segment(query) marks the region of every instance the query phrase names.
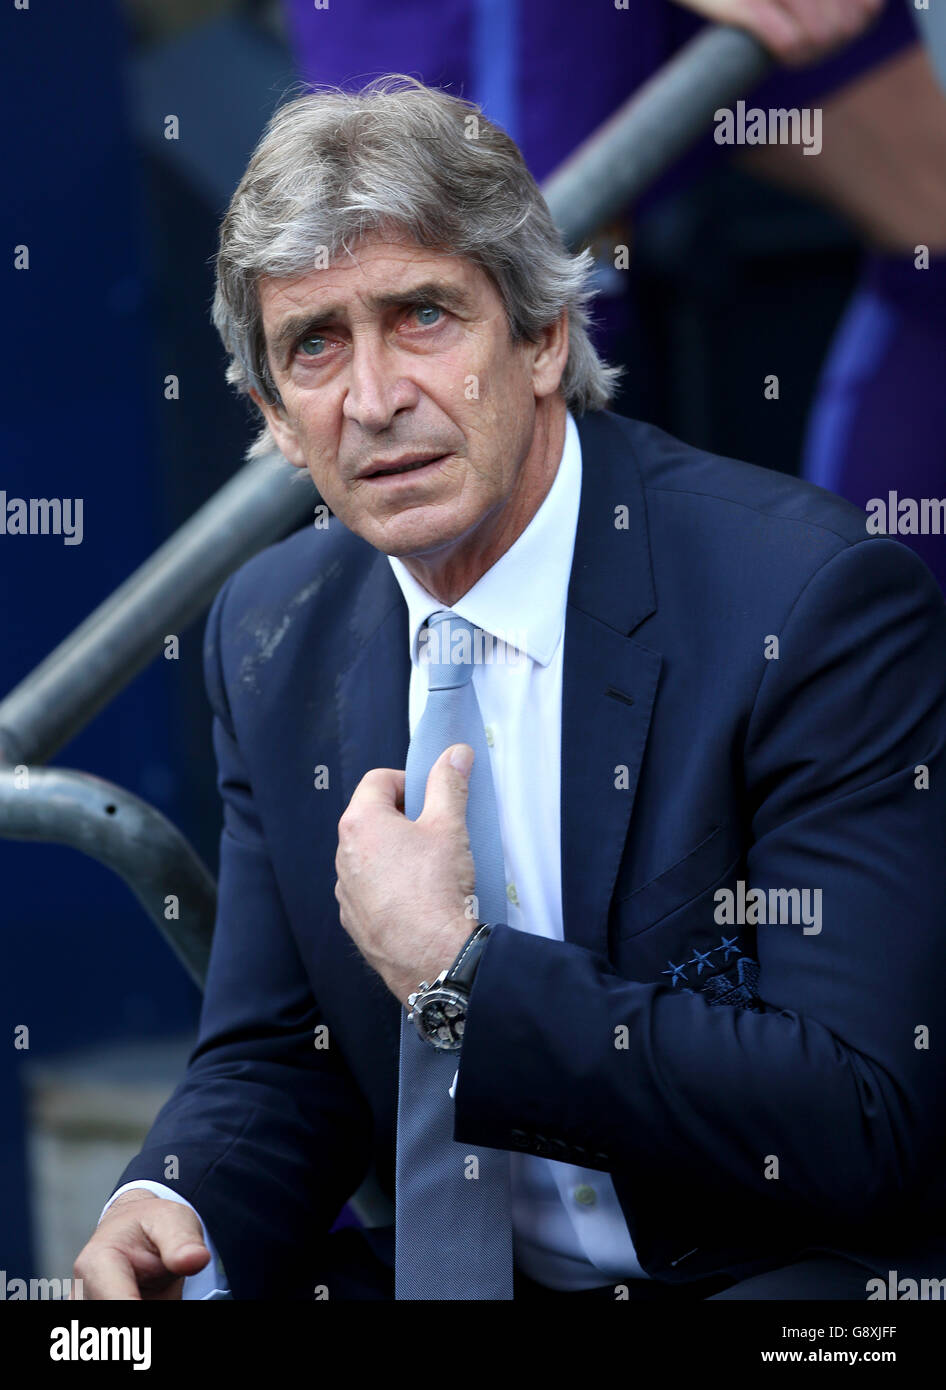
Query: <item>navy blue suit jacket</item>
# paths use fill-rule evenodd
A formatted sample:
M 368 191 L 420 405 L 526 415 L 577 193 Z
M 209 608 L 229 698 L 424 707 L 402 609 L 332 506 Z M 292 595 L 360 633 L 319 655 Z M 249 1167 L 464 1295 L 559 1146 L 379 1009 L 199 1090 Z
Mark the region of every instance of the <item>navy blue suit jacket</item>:
M 648 425 L 602 411 L 579 418 L 584 483 L 565 625 L 561 800 L 564 942 L 496 926 L 471 994 L 455 1106 L 455 1139 L 569 1161 L 611 1173 L 642 1265 L 655 1277 L 673 1281 L 773 1267 L 807 1246 L 856 1251 L 879 1272 L 946 1274 L 946 1014 L 943 981 L 946 958 L 946 607 L 926 567 L 900 542 L 866 536 L 864 514 L 821 490 L 773 472 L 699 451 Z M 328 529 L 307 528 L 257 554 L 223 585 L 206 622 L 205 666 L 223 806 L 218 913 L 198 1043 L 182 1081 L 121 1179 L 164 1178 L 166 1155 L 179 1156 L 178 1190 L 201 1211 L 238 1297 L 285 1295 L 312 1279 L 311 1252 L 371 1168 L 392 1195 L 400 1006 L 339 926 L 334 889 L 337 822 L 362 774 L 378 766 L 403 767 L 409 740 L 407 611 L 387 560 L 333 519 Z M 753 887 L 822 889 L 821 934 L 793 925 L 719 926 L 715 891 L 744 880 Z M 324 1023 L 329 1046 L 313 1045 Z

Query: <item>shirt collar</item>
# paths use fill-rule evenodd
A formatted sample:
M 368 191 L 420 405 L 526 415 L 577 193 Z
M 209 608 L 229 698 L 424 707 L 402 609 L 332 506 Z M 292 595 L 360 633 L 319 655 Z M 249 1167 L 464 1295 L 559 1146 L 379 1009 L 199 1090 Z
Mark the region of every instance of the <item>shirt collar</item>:
M 562 635 L 580 501 L 582 460 L 578 428 L 569 410 L 562 455 L 553 483 L 535 515 L 516 541 L 451 608 L 460 616 L 516 648 L 544 667 L 551 661 Z M 430 615 L 444 606 L 419 583 L 396 556 L 387 557 L 408 607 L 411 663 L 418 664 L 418 634 Z

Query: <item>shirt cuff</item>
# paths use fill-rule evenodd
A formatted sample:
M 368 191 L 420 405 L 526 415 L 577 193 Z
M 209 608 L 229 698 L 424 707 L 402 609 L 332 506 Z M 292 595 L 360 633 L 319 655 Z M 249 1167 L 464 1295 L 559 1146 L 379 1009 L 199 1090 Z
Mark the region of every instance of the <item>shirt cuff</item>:
M 448 1092 L 449 1097 L 453 1100 L 455 1100 L 458 1075 L 458 1068 L 455 1072 L 454 1077 Z
M 99 1218 L 99 1222 L 112 1204 L 123 1192 L 142 1187 L 157 1196 L 190 1207 L 200 1223 L 203 1239 L 211 1255 L 210 1262 L 194 1275 L 184 1277 L 181 1300 L 192 1301 L 222 1298 L 230 1293 L 226 1276 L 215 1247 L 199 1214 L 190 1202 L 165 1185 L 149 1180 L 142 1179 L 129 1182 L 123 1185 L 114 1192 L 104 1206 Z

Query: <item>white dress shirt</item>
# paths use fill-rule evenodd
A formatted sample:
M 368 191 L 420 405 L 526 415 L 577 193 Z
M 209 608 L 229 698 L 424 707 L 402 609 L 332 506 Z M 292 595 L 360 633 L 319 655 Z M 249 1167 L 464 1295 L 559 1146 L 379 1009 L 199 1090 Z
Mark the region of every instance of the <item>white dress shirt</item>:
M 569 412 L 562 458 L 552 486 L 527 528 L 491 568 L 450 609 L 494 637 L 489 659 L 474 663 L 472 680 L 487 734 L 504 853 L 507 891 L 506 923 L 515 928 L 562 941 L 560 781 L 561 718 L 565 612 L 580 502 L 582 459 L 577 425 Z M 551 1288 L 573 1290 L 597 1286 L 629 1277 L 644 1278 L 612 1182 L 604 1173 L 513 1151 L 512 1155 L 512 1213 L 516 1264 L 530 1277 Z M 427 592 L 395 557 L 388 558 L 408 607 L 411 660 L 409 723 L 412 737 L 427 699 L 427 669 L 419 659 L 419 633 L 428 616 L 446 606 Z
M 569 411 L 562 459 L 549 491 L 527 528 L 500 558 L 451 609 L 495 638 L 489 659 L 475 663 L 472 680 L 486 729 L 503 846 L 507 889 L 506 922 L 511 927 L 562 941 L 560 770 L 562 679 L 566 603 L 580 503 L 582 458 L 577 427 Z M 533 1280 L 556 1289 L 577 1290 L 647 1275 L 639 1264 L 610 1176 L 601 1172 L 513 1151 L 511 1158 L 514 1251 L 517 1265 Z M 411 663 L 409 721 L 412 736 L 427 700 L 427 669 L 419 657 L 419 632 L 430 614 L 444 606 L 413 578 L 399 559 L 388 559 L 408 606 Z M 222 1286 L 214 1262 L 184 1283 L 185 1298 L 209 1297 L 211 1289 Z M 133 1183 L 172 1197 L 184 1200 L 158 1183 Z

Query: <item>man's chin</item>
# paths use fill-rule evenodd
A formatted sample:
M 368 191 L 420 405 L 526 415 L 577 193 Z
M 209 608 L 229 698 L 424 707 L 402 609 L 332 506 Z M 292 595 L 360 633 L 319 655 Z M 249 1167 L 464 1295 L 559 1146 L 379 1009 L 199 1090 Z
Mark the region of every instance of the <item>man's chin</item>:
M 389 556 L 403 559 L 428 556 L 451 546 L 471 528 L 458 524 L 454 514 L 447 522 L 436 516 L 437 508 L 415 507 L 382 519 L 360 519 L 359 525 L 349 527 L 376 549 Z

